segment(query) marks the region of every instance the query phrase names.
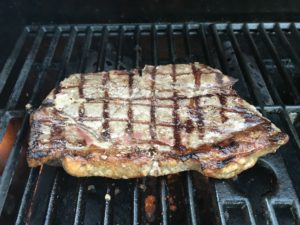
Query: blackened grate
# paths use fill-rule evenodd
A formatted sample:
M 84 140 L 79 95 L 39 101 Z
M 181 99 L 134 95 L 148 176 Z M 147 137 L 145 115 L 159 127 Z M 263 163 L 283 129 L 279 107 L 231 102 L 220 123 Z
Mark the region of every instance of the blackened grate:
M 180 24 L 76 25 L 27 26 L 21 34 L 8 60 L 2 69 L 0 83 L 0 121 L 1 125 L 0 134 L 1 140 L 7 132 L 6 128 L 12 119 L 19 117 L 20 125 L 5 168 L 1 176 L 0 193 L 0 224 L 120 224 L 189 224 L 193 225 L 220 224 L 285 224 L 300 224 L 300 207 L 299 203 L 300 187 L 300 76 L 300 23 L 201 24 L 197 23 Z M 31 169 L 26 166 L 26 139 L 29 127 L 28 121 L 29 115 L 24 108 L 28 103 L 36 108 L 50 90 L 69 74 L 77 72 L 89 72 L 103 70 L 141 68 L 146 64 L 159 64 L 193 62 L 198 61 L 218 68 L 240 80 L 234 87 L 242 97 L 259 108 L 261 112 L 289 134 L 292 139 L 278 153 L 262 158 L 256 166 L 234 179 L 224 181 L 206 178 L 195 172 L 189 172 L 158 178 L 147 178 L 128 180 L 114 180 L 103 178 L 77 178 L 67 175 L 62 169 L 46 166 Z M 151 205 L 146 206 L 150 199 Z

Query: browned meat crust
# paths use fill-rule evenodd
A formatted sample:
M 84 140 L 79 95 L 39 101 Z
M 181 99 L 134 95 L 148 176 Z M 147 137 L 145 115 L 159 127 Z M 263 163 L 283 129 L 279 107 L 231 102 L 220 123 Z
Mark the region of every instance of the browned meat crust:
M 54 165 L 62 165 L 69 174 L 76 176 L 102 176 L 114 178 L 129 178 L 147 176 L 159 176 L 189 170 L 196 170 L 207 176 L 219 178 L 229 178 L 254 165 L 259 157 L 271 152 L 275 152 L 281 144 L 285 144 L 288 140 L 288 136 L 282 132 L 252 106 L 238 96 L 232 88 L 233 79 L 224 75 L 219 71 L 202 64 L 195 63 L 160 66 L 146 66 L 143 71 L 143 77 L 139 76 L 137 72 L 113 71 L 90 74 L 75 74 L 61 82 L 60 86 L 51 92 L 40 107 L 31 115 L 31 130 L 28 155 L 29 166 L 37 166 L 46 163 Z

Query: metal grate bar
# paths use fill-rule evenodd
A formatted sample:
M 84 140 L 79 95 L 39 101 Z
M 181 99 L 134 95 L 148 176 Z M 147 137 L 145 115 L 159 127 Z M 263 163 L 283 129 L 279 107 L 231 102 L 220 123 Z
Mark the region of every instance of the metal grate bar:
M 51 191 L 51 193 L 49 199 L 45 221 L 44 225 L 50 225 L 54 222 L 53 221 L 55 214 L 55 209 L 57 201 L 57 198 L 58 186 L 61 180 L 60 181 L 61 175 L 61 171 L 57 172 L 55 177 Z
M 162 223 L 163 225 L 167 225 L 168 223 L 168 214 L 167 197 L 167 192 L 166 179 L 167 178 L 163 177 L 160 179 L 160 183 L 161 189 L 160 187 L 161 195 L 161 200 L 162 216 Z
M 58 77 L 55 86 L 58 86 L 60 81 L 61 81 L 66 74 L 65 75 L 66 69 L 66 67 L 70 60 L 71 55 L 72 53 L 76 38 L 77 34 L 77 30 L 75 27 L 71 27 L 68 43 L 67 43 L 63 53 L 62 60 L 61 64 L 60 65 Z
M 295 23 L 292 23 L 290 26 L 290 30 L 291 28 L 292 33 L 296 39 L 300 40 L 300 33 L 297 28 Z
M 196 225 L 198 224 L 197 221 L 195 204 L 194 197 L 193 188 L 193 184 L 191 174 L 191 172 L 187 172 L 186 174 L 186 178 L 188 194 L 189 211 L 191 218 L 191 223 L 192 225 Z
M 140 68 L 141 54 L 142 50 L 140 46 L 140 27 L 138 26 L 136 26 L 135 35 L 135 49 L 134 49 L 136 54 L 135 55 L 135 68 L 139 70 Z
M 236 54 L 238 62 L 239 62 L 241 70 L 242 70 L 242 74 L 245 75 L 247 83 L 249 83 L 251 87 L 250 89 L 248 86 L 248 90 L 250 90 L 255 97 L 255 99 L 259 105 L 260 106 L 264 105 L 265 103 L 263 102 L 259 92 L 255 85 L 254 81 L 251 77 L 251 76 L 246 60 L 243 55 L 241 49 L 235 36 L 232 29 L 232 26 L 229 24 L 227 28 L 231 42 L 233 45 L 234 50 Z
M 100 46 L 100 48 L 98 60 L 97 71 L 100 71 L 104 69 L 105 61 L 106 45 L 108 37 L 108 31 L 106 26 L 104 26 L 102 30 L 102 38 Z
M 275 47 L 267 33 L 265 29 L 263 24 L 260 24 L 258 29 L 262 35 L 263 39 L 269 50 L 280 73 L 283 77 L 290 87 L 291 92 L 294 98 L 295 103 L 299 103 L 300 102 L 300 98 L 299 93 L 294 83 L 294 82 L 284 68 L 282 64 L 278 53 Z
M 216 28 L 217 27 L 213 24 L 211 27 L 211 32 L 212 30 L 213 37 L 215 41 L 218 54 L 220 63 L 223 70 L 226 74 L 229 74 L 229 70 L 228 65 L 226 62 L 226 58 L 222 44 L 217 31 Z
M 279 38 L 279 39 L 282 43 L 284 47 L 288 52 L 290 55 L 296 66 L 300 66 L 300 60 L 296 52 L 291 45 L 286 36 L 283 32 L 279 24 L 277 22 L 275 26 L 275 31 Z
M 198 34 L 199 34 L 202 45 L 202 47 L 204 50 L 205 58 L 207 59 L 205 59 L 208 64 L 213 67 L 215 67 L 215 62 L 214 64 L 213 58 L 210 51 L 208 49 L 208 43 L 205 33 L 205 29 L 203 25 L 200 25 L 199 29 L 198 30 Z
M 17 218 L 15 224 L 18 225 L 25 224 L 26 215 L 28 211 L 30 205 L 30 201 L 32 198 L 33 194 L 32 190 L 33 190 L 35 185 L 37 182 L 39 174 L 39 169 L 37 168 L 31 168 L 27 181 L 23 195 L 20 206 L 18 211 Z
M 169 25 L 168 28 L 168 38 L 169 50 L 169 54 L 171 63 L 176 63 L 176 56 L 175 49 L 176 51 L 173 38 L 173 30 L 171 25 Z
M 111 185 L 108 185 L 107 188 L 105 198 L 104 216 L 103 221 L 103 225 L 109 225 L 111 222 L 111 206 L 112 208 L 111 204 L 113 192 L 112 188 L 113 189 Z
M 158 60 L 157 45 L 157 32 L 156 27 L 154 24 L 152 27 L 152 33 L 151 31 L 152 35 L 151 36 L 152 40 L 153 52 L 152 51 L 153 63 L 155 65 L 157 65 L 159 61 Z
M 131 224 L 136 225 L 140 224 L 139 223 L 139 207 L 140 209 L 139 204 L 139 179 L 136 179 L 134 187 L 133 196 L 133 223 Z
M 84 213 L 83 213 L 85 206 L 85 200 L 84 195 L 86 191 L 86 183 L 87 179 L 85 178 L 81 178 L 79 182 L 79 189 L 77 197 L 76 208 L 74 220 L 74 225 L 82 225 L 84 221 Z
M 24 86 L 29 74 L 32 65 L 34 61 L 40 45 L 44 36 L 45 30 L 42 26 L 39 30 L 34 42 L 31 50 L 27 57 L 26 61 L 25 61 L 21 70 L 18 78 L 14 86 L 14 88 L 7 104 L 7 108 L 9 109 L 13 109 L 17 104 L 20 96 L 22 92 Z
M 25 27 L 16 43 L 16 44 L 11 54 L 7 60 L 1 72 L 0 79 L 0 92 L 1 94 L 6 83 L 10 73 L 14 66 L 16 61 L 17 61 L 19 55 L 27 37 L 29 30 L 27 27 Z
M 61 33 L 59 28 L 56 28 L 54 35 L 49 46 L 47 54 L 43 62 L 41 71 L 38 73 L 37 77 L 37 81 L 35 85 L 34 86 L 33 92 L 30 101 L 29 99 L 29 104 L 33 105 L 36 101 L 36 99 L 40 90 L 44 80 L 43 81 L 44 76 L 46 73 L 47 69 L 50 65 L 56 49 L 60 36 Z
M 93 31 L 90 26 L 89 28 L 88 26 L 87 31 L 87 32 L 83 47 L 82 52 L 82 56 L 80 60 L 78 71 L 81 71 L 79 72 L 84 73 L 85 67 L 87 62 L 88 52 L 91 46 L 91 44 L 93 36 Z
M 22 127 L 18 132 L 16 140 L 13 146 L 8 159 L 6 163 L 6 166 L 4 170 L 1 178 L 0 191 L 0 212 L 2 212 L 6 197 L 14 175 L 16 171 L 16 167 L 18 160 L 19 154 L 22 147 L 22 142 L 24 141 L 26 134 L 28 126 L 28 115 L 26 115 L 23 119 L 22 123 Z
M 122 51 L 123 53 L 123 46 L 124 34 L 124 30 L 123 26 L 120 26 L 119 31 L 118 49 L 117 58 L 116 69 L 121 69 L 123 57 Z
M 192 60 L 191 47 L 189 32 L 189 30 L 187 24 L 185 24 L 184 29 L 184 39 L 186 54 L 188 57 L 188 62 L 190 62 Z
M 251 35 L 247 24 L 244 24 L 243 29 L 244 32 L 248 40 L 252 50 L 253 50 L 254 58 L 255 56 L 259 68 L 263 77 L 267 84 L 268 88 L 268 90 L 271 90 L 271 94 L 274 96 L 277 103 L 282 104 L 282 101 L 277 89 L 276 90 L 274 82 L 267 70 L 263 62 L 263 59 L 260 53 L 259 52 L 258 47 L 257 47 L 253 38 Z

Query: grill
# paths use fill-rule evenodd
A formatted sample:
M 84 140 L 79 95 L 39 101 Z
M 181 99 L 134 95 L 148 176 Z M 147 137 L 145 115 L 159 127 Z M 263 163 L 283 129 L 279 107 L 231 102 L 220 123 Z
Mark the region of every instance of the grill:
M 28 26 L 24 28 L 2 70 L 0 84 L 1 148 L 10 153 L 1 177 L 0 192 L 0 224 L 135 224 L 189 224 L 193 225 L 218 224 L 285 224 L 300 224 L 300 207 L 298 198 L 300 193 L 300 160 L 299 156 L 300 144 L 300 58 L 300 23 L 277 23 L 211 24 L 189 23 L 161 24 L 62 25 Z M 29 128 L 29 113 L 25 109 L 28 103 L 35 109 L 53 87 L 69 74 L 77 72 L 89 72 L 113 69 L 122 69 L 141 68 L 146 64 L 184 63 L 198 61 L 220 69 L 225 73 L 239 79 L 235 87 L 239 95 L 258 108 L 262 113 L 290 135 L 290 141 L 277 153 L 260 159 L 256 166 L 243 173 L 234 179 L 228 180 L 208 179 L 195 172 L 189 172 L 158 178 L 147 178 L 127 180 L 113 180 L 105 178 L 77 178 L 69 176 L 60 168 L 45 166 L 38 168 L 28 168 L 26 164 L 27 136 Z M 12 142 L 7 144 L 7 139 Z

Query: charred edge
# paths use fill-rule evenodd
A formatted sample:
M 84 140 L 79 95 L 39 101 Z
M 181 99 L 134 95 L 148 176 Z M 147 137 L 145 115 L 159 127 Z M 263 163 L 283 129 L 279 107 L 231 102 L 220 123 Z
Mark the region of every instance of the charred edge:
M 128 113 L 128 120 L 127 131 L 130 136 L 131 137 L 132 137 L 133 129 L 132 124 L 133 118 L 132 103 L 131 99 L 133 88 L 133 78 L 134 74 L 133 73 L 129 73 L 128 76 L 129 76 L 128 79 L 129 85 L 128 83 L 129 89 L 129 95 L 128 110 L 127 115 Z
M 269 140 L 272 144 L 280 142 L 287 142 L 288 138 L 288 135 L 282 132 L 278 132 L 278 133 L 270 137 Z
M 192 69 L 195 81 L 195 86 L 196 88 L 200 88 L 201 84 L 201 72 L 200 70 L 196 68 L 194 64 L 192 64 Z
M 178 113 L 177 113 L 179 108 L 177 100 L 177 93 L 175 89 L 176 77 L 176 68 L 174 64 L 172 64 L 172 69 L 173 87 L 173 102 L 174 100 L 173 115 L 174 133 L 174 137 L 175 141 L 174 148 L 176 150 L 186 150 L 185 146 L 183 146 L 181 145 L 180 130 L 181 127 L 179 123 L 180 119 L 179 121 Z
M 212 147 L 220 151 L 225 154 L 231 153 L 235 151 L 239 146 L 239 143 L 232 139 L 228 139 L 230 140 L 227 140 L 220 142 L 216 144 L 213 144 Z
M 218 96 L 221 106 L 220 110 L 220 114 L 222 122 L 223 123 L 225 123 L 228 119 L 228 118 L 225 114 L 225 109 L 227 106 L 227 100 L 226 96 L 225 96 L 221 94 L 216 95 Z
M 156 125 L 155 108 L 155 87 L 156 71 L 156 67 L 153 67 L 153 68 L 150 73 L 151 75 L 151 94 L 152 92 L 151 100 L 151 104 L 150 113 L 151 117 L 150 130 L 151 139 L 154 140 L 156 139 Z
M 50 137 L 50 141 L 49 145 L 51 146 L 55 146 L 57 148 L 65 149 L 66 147 L 66 143 L 65 139 L 60 138 L 64 136 L 64 126 L 58 126 L 54 125 L 52 126 L 51 127 Z
M 262 122 L 266 124 L 267 126 L 271 126 L 271 123 L 269 122 L 265 122 L 265 120 L 258 116 L 252 113 L 246 112 L 242 114 L 243 118 L 244 118 L 246 123 L 260 123 Z
M 186 154 L 179 156 L 174 156 L 172 157 L 180 160 L 180 161 L 184 162 L 188 160 L 199 160 L 198 155 L 197 157 L 197 153 L 188 153 L 190 154 Z
M 215 164 L 215 169 L 222 169 L 224 168 L 236 158 L 236 156 L 231 156 L 225 159 L 220 161 L 216 161 Z
M 54 97 L 55 99 L 56 95 L 56 94 L 60 93 L 61 89 L 62 89 L 60 84 L 54 88 L 54 93 L 53 91 Z
M 53 107 L 54 105 L 54 104 L 53 100 L 49 99 L 45 99 L 41 104 L 41 107 Z
M 104 92 L 104 96 L 103 113 L 103 120 L 104 118 L 103 126 L 104 132 L 102 132 L 102 137 L 105 141 L 106 140 L 110 139 L 109 126 L 109 114 L 108 110 L 109 102 L 109 96 L 108 91 L 106 86 L 107 82 L 109 79 L 109 74 L 110 73 L 106 72 L 103 77 L 102 81 L 102 85 L 105 87 L 106 87 Z

